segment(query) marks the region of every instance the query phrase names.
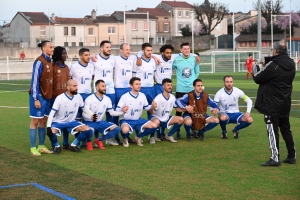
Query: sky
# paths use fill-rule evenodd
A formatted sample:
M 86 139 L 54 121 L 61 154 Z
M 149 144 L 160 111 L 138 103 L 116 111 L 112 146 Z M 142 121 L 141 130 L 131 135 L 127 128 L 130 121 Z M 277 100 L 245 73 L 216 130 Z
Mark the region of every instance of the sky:
M 126 10 L 136 9 L 138 7 L 155 8 L 162 0 L 97 0 L 53 0 L 49 1 L 33 0 L 0 0 L 0 25 L 3 25 L 4 21 L 8 22 L 13 18 L 18 11 L 29 12 L 43 12 L 48 15 L 48 8 L 49 10 L 49 14 L 55 13 L 56 16 L 65 17 L 81 18 L 86 15 L 90 15 L 93 9 L 97 10 L 97 15 L 110 14 L 117 10 L 124 10 L 126 7 Z M 211 0 L 211 2 L 220 2 L 228 4 L 229 10 L 231 12 L 247 12 L 251 9 L 253 9 L 253 0 Z M 284 6 L 283 11 L 295 10 L 295 11 L 300 9 L 300 0 L 283 0 L 283 4 Z M 203 3 L 205 0 L 187 0 L 185 1 L 191 4 L 198 3 Z

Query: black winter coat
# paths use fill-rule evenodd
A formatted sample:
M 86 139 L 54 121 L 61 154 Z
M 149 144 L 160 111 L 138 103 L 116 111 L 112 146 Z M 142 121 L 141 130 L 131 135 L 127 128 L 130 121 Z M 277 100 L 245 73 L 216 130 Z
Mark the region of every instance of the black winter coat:
M 291 105 L 291 95 L 293 86 L 292 85 L 296 72 L 295 67 L 295 62 L 286 54 L 282 54 L 271 57 L 271 61 L 266 64 L 264 69 L 258 72 L 254 76 L 254 80 L 259 86 L 257 93 L 257 97 L 254 108 L 259 112 L 272 117 L 285 117 L 289 116 Z

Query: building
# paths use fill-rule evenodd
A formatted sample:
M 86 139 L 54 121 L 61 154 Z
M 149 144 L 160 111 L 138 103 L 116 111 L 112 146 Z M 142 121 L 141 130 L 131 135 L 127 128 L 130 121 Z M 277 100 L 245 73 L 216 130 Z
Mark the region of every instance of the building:
M 125 12 L 125 18 L 124 15 L 124 11 L 115 11 L 111 16 L 115 17 L 118 21 L 125 21 L 125 27 L 124 42 L 134 45 L 144 44 L 142 43 L 148 42 L 152 44 L 156 44 L 156 39 L 155 41 L 157 31 L 156 28 L 157 21 L 157 17 L 153 16 L 148 13 L 148 15 L 145 13 L 129 12 Z
M 142 8 L 138 7 L 135 11 L 136 12 L 144 13 L 148 12 L 149 14 L 157 17 L 157 21 L 156 28 L 157 32 L 156 43 L 158 44 L 162 44 L 171 43 L 171 39 L 172 35 L 171 34 L 171 30 L 173 29 L 171 21 L 171 14 L 172 13 L 168 12 L 162 8 Z

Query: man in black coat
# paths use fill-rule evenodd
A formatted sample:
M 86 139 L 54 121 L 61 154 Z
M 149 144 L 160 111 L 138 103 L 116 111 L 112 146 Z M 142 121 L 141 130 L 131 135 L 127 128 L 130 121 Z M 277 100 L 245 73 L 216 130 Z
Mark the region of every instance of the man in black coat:
M 274 43 L 273 52 L 273 56 L 269 58 L 270 60 L 261 71 L 254 74 L 254 80 L 259 86 L 257 93 L 257 97 L 255 105 L 255 109 L 260 113 L 264 114 L 264 118 L 267 128 L 271 152 L 271 158 L 260 166 L 280 166 L 279 151 L 279 141 L 278 126 L 283 138 L 285 141 L 288 152 L 287 158 L 283 161 L 284 163 L 295 164 L 296 162 L 296 155 L 292 133 L 290 127 L 289 117 L 291 106 L 292 83 L 294 79 L 296 71 L 295 70 L 295 63 L 288 55 L 286 46 L 282 43 Z

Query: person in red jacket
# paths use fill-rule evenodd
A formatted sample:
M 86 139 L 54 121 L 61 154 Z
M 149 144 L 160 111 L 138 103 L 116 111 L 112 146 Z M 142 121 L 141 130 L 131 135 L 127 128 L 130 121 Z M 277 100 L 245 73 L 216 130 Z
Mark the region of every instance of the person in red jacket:
M 23 50 L 20 54 L 20 58 L 21 62 L 23 62 L 25 58 L 25 54 Z
M 249 79 L 249 73 L 253 78 L 252 67 L 252 63 L 254 62 L 253 57 L 252 53 L 251 55 L 250 53 L 249 56 L 246 62 L 246 63 L 247 70 L 246 79 Z

